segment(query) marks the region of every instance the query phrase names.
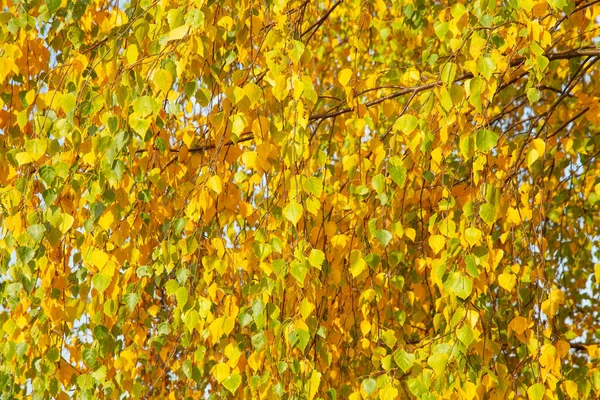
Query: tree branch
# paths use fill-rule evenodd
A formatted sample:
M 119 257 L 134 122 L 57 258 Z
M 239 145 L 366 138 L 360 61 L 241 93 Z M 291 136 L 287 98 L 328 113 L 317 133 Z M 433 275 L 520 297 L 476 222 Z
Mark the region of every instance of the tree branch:
M 317 21 L 301 34 L 301 37 L 303 37 L 307 34 L 314 29 L 314 30 L 311 35 L 307 38 L 306 43 L 308 43 L 314 35 L 319 28 L 325 21 L 329 16 L 343 1 L 344 0 L 339 0 Z
M 425 90 L 431 89 L 442 84 L 441 79 L 433 82 L 426 84 L 410 88 L 405 88 L 390 94 L 368 102 L 364 103 L 367 108 L 409 93 L 418 93 Z M 600 56 L 600 49 L 589 47 L 574 49 L 561 52 L 545 54 L 549 61 L 571 59 L 586 56 Z M 314 114 L 309 117 L 309 121 L 331 118 L 351 112 L 354 108 L 349 107 L 333 112 L 327 112 L 319 114 Z M 526 57 L 518 57 L 510 61 L 510 67 L 519 65 L 526 61 Z M 456 78 L 453 82 L 460 82 L 474 77 L 472 73 L 468 72 Z

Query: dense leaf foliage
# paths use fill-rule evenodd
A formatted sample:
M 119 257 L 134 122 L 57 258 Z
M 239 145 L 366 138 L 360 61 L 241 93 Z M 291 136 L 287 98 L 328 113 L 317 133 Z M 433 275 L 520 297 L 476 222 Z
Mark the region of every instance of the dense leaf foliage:
M 2 398 L 189 398 L 378 399 L 596 398 L 600 397 L 600 284 L 600 133 L 598 21 L 600 2 L 592 0 L 435 1 L 431 0 L 154 0 L 109 1 L 101 0 L 0 0 L 0 389 Z

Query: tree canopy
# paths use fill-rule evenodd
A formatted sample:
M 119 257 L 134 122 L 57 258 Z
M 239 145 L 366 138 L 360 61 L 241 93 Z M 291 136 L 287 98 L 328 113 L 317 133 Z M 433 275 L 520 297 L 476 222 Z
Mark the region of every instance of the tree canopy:
M 455 399 L 526 398 L 533 400 L 596 398 L 600 397 L 600 151 L 599 0 L 434 1 L 430 0 L 125 0 L 0 0 L 0 398 L 154 398 L 409 399 Z

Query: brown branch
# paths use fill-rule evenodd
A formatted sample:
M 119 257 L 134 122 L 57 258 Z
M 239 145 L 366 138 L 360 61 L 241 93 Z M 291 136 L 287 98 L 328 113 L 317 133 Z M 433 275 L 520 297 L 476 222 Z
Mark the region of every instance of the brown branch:
M 306 30 L 301 34 L 301 37 L 303 37 L 307 34 L 314 29 L 314 30 L 308 38 L 307 37 L 306 43 L 308 43 L 314 35 L 316 32 L 329 16 L 343 1 L 344 0 L 340 0 L 334 4 L 323 16 Z
M 564 123 L 552 133 L 548 135 L 548 139 L 555 136 L 566 127 L 580 117 L 586 113 L 590 108 L 589 106 L 583 109 L 578 113 L 574 116 Z
M 235 145 L 238 143 L 249 141 L 254 139 L 254 135 L 252 131 L 242 133 L 243 137 L 236 141 L 230 141 L 223 144 L 223 146 L 230 146 Z M 188 151 L 191 153 L 200 152 L 204 152 L 216 148 L 216 144 L 209 144 L 207 145 L 197 146 L 189 148 Z M 141 149 L 134 150 L 136 154 L 146 152 L 149 150 L 141 147 Z M 179 152 L 180 148 L 172 147 L 168 150 L 171 152 Z
M 599 345 L 600 343 L 579 343 L 569 342 L 571 349 L 581 351 L 587 351 L 587 347 L 590 346 Z
M 390 94 L 368 102 L 364 103 L 367 108 L 409 93 L 418 93 L 425 90 L 431 89 L 442 84 L 441 79 L 427 84 L 410 88 L 405 88 Z M 586 56 L 600 56 L 600 49 L 589 47 L 574 49 L 545 55 L 549 61 L 558 60 L 566 60 Z M 336 117 L 353 111 L 353 107 L 349 107 L 333 112 L 327 112 L 319 114 L 314 114 L 309 117 L 309 120 L 312 121 Z M 456 78 L 453 82 L 459 82 L 468 79 L 473 78 L 473 74 L 469 72 Z M 519 57 L 512 60 L 509 65 L 513 67 L 521 64 L 527 59 L 524 57 Z

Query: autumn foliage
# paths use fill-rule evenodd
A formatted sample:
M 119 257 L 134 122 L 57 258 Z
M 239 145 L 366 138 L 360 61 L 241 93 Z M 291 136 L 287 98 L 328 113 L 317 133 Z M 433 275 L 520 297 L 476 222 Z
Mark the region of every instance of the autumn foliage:
M 435 1 L 431 0 L 126 0 L 0 0 L 0 398 L 149 398 L 382 399 L 591 399 L 600 397 L 600 63 L 600 1 L 588 0 Z

